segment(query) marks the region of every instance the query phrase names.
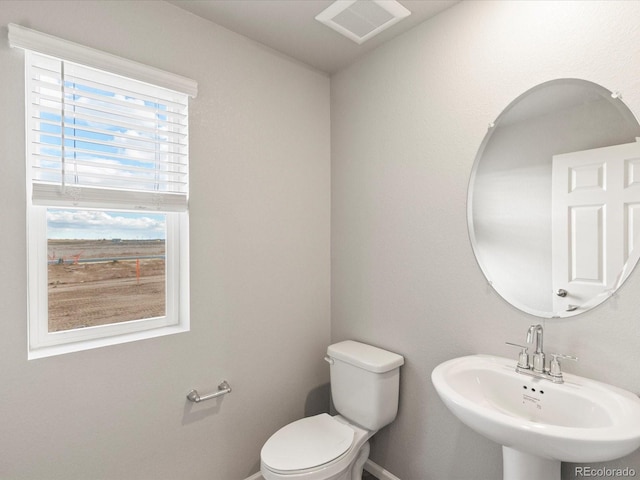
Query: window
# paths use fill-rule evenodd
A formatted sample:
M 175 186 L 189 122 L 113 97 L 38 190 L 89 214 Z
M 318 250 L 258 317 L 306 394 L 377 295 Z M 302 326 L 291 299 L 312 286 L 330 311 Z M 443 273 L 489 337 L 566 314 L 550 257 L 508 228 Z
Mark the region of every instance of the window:
M 35 358 L 189 330 L 188 183 L 188 96 L 195 96 L 195 84 L 189 80 L 10 24 L 9 31 L 11 45 L 25 49 L 29 310 L 29 358 Z

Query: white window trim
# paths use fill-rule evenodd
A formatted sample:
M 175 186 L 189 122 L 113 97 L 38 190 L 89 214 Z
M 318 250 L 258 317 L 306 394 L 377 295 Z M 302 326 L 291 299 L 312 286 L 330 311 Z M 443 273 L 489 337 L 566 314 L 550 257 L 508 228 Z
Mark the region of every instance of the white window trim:
M 162 317 L 110 324 L 56 332 L 48 332 L 48 290 L 46 216 L 46 207 L 28 205 L 28 319 L 28 358 L 33 359 L 68 353 L 190 331 L 190 313 L 188 213 L 167 213 L 166 263 L 166 315 Z
M 195 98 L 197 94 L 197 82 L 188 78 L 98 50 L 94 49 L 15 24 L 8 24 L 8 36 L 10 46 L 32 51 L 117 74 L 183 93 Z
M 27 174 L 28 278 L 28 359 L 34 359 L 189 331 L 190 326 L 189 251 L 189 228 L 188 211 L 176 212 L 166 212 L 167 223 L 166 228 L 166 316 L 57 332 L 48 332 L 47 237 L 46 206 L 33 205 L 31 176 Z M 190 95 L 194 98 L 197 93 L 197 83 L 189 79 L 32 30 L 13 24 L 9 24 L 9 38 L 11 46 L 33 51 L 124 76 Z M 27 135 L 26 155 L 31 155 L 31 136 Z M 100 209 L 110 209 L 106 206 Z

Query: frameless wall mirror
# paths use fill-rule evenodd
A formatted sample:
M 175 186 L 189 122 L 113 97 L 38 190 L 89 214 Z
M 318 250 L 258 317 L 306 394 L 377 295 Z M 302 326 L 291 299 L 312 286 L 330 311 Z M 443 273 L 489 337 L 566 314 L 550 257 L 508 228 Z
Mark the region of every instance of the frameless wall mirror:
M 507 301 L 522 311 L 544 318 L 567 317 L 587 311 L 609 298 L 626 279 L 638 260 L 640 228 L 640 125 L 619 95 L 591 82 L 575 79 L 559 79 L 536 86 L 513 101 L 490 127 L 480 147 L 472 170 L 468 195 L 468 223 L 471 242 L 479 265 L 492 287 Z

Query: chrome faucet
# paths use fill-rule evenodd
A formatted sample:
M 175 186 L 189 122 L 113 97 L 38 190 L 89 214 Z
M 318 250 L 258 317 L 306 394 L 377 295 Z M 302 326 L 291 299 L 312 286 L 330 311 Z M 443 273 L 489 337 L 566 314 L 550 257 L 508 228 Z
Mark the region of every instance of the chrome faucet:
M 552 359 L 548 370 L 545 366 L 545 355 L 543 347 L 543 327 L 539 324 L 535 324 L 530 326 L 527 332 L 526 344 L 534 346 L 535 351 L 532 355 L 532 363 L 529 362 L 528 346 L 507 342 L 507 344 L 518 347 L 522 349 L 516 368 L 516 372 L 537 378 L 547 379 L 555 383 L 564 383 L 560 362 L 559 359 L 567 359 L 577 361 L 578 359 L 573 356 L 555 353 L 551 353 Z
M 543 329 L 542 325 L 539 324 L 535 325 L 531 325 L 528 330 L 527 335 L 527 344 L 533 344 L 535 348 L 535 351 L 533 355 L 533 363 L 532 367 L 534 372 L 539 374 L 545 372 L 545 354 L 543 350 Z

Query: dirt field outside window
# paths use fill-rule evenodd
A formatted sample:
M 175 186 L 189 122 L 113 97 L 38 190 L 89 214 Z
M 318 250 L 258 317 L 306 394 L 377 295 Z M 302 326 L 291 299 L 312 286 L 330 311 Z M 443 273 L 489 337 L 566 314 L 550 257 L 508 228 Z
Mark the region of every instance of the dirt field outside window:
M 165 315 L 165 241 L 159 240 L 50 240 L 48 242 L 48 287 L 49 331 L 53 332 L 156 317 Z

